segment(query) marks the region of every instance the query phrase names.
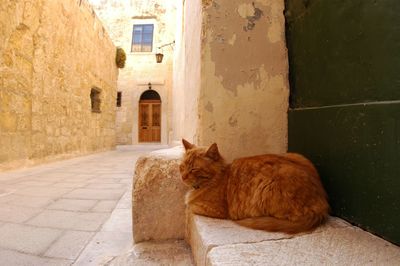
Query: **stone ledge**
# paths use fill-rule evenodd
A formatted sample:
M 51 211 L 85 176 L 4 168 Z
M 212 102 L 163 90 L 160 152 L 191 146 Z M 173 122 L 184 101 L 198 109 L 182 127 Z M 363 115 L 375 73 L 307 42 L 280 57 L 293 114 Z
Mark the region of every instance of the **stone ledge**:
M 358 228 L 338 218 L 331 217 L 327 223 L 311 233 L 293 236 L 282 233 L 273 233 L 245 228 L 240 226 L 229 220 L 222 220 L 189 214 L 187 225 L 185 216 L 184 196 L 187 190 L 181 181 L 178 166 L 184 151 L 179 147 L 170 149 L 160 150 L 139 159 L 136 166 L 133 194 L 133 231 L 135 243 L 151 240 L 180 239 L 184 238 L 186 226 L 187 230 L 186 240 L 191 246 L 195 263 L 200 266 L 207 265 L 350 265 L 400 265 L 400 248 L 388 242 Z
M 382 239 L 349 224 L 338 218 L 330 217 L 328 223 L 311 233 L 293 236 L 282 233 L 273 233 L 245 228 L 238 225 L 231 221 L 192 215 L 189 221 L 189 242 L 192 248 L 194 259 L 197 265 L 318 265 L 400 265 L 400 248 Z
M 182 147 L 176 147 L 174 148 L 155 151 L 145 156 L 141 157 L 137 160 L 133 183 L 132 200 L 132 206 L 133 236 L 135 243 L 152 240 L 183 239 L 185 234 L 185 211 L 184 196 L 187 190 L 186 186 L 180 181 L 179 164 L 183 154 Z

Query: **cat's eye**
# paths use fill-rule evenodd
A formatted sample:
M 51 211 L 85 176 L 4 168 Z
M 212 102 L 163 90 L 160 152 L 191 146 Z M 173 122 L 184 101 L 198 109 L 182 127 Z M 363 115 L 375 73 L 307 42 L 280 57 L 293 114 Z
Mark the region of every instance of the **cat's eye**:
M 209 179 L 209 177 L 207 176 L 199 176 L 200 179 Z

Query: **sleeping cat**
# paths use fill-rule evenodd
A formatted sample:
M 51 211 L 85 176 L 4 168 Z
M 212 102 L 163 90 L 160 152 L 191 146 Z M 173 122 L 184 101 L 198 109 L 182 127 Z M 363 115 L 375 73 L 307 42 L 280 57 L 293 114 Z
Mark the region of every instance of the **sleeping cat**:
M 192 188 L 187 194 L 186 203 L 193 213 L 216 218 L 231 219 L 241 225 L 252 228 L 269 231 L 278 231 L 293 234 L 312 230 L 324 222 L 328 215 L 330 209 L 327 200 L 327 196 L 322 185 L 318 174 L 312 163 L 300 154 L 290 153 L 279 155 L 262 155 L 237 159 L 231 164 L 227 164 L 221 156 L 215 143 L 207 149 L 198 147 L 182 139 L 186 152 L 180 167 L 183 182 Z

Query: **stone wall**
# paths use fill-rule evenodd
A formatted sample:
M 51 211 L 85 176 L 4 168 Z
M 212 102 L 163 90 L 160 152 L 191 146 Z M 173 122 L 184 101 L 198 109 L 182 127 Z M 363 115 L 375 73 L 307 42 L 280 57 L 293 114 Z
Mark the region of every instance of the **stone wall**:
M 58 158 L 115 148 L 115 102 L 118 71 L 115 64 L 115 47 L 91 8 L 86 1 L 71 0 L 62 1 L 40 0 L 34 2 L 23 0 L 12 1 L 4 0 L 0 7 L 0 168 L 8 168 Z M 92 87 L 100 88 L 101 113 L 92 113 L 90 94 Z
M 148 89 L 148 82 L 152 83 L 152 89 L 158 92 L 161 97 L 162 105 L 161 138 L 161 143 L 165 144 L 169 142 L 169 134 L 171 130 L 171 124 L 172 107 L 170 103 L 172 95 L 172 72 L 174 46 L 168 46 L 162 49 L 164 56 L 163 63 L 156 63 L 155 52 L 161 51 L 156 48 L 174 41 L 176 29 L 176 5 L 175 1 L 163 0 L 158 0 L 144 1 L 140 0 L 126 1 L 112 0 L 108 1 L 96 0 L 89 0 L 104 23 L 112 39 L 116 45 L 122 47 L 127 54 L 127 60 L 125 68 L 121 69 L 118 81 L 118 91 L 122 91 L 122 106 L 117 108 L 117 119 L 116 123 L 117 139 L 117 144 L 138 144 L 138 105 L 141 94 Z M 154 24 L 153 52 L 131 52 L 133 24 Z
M 185 80 L 177 84 L 179 90 L 184 91 L 184 120 L 176 123 L 183 133 L 184 137 L 200 145 L 208 145 L 214 142 L 218 143 L 222 153 L 229 160 L 237 157 L 265 153 L 278 153 L 285 152 L 287 147 L 287 117 L 289 86 L 288 79 L 288 63 L 285 37 L 284 0 L 272 1 L 261 0 L 253 1 L 223 0 L 203 1 L 185 1 L 185 27 L 183 31 L 185 47 L 184 63 L 180 65 L 185 72 Z

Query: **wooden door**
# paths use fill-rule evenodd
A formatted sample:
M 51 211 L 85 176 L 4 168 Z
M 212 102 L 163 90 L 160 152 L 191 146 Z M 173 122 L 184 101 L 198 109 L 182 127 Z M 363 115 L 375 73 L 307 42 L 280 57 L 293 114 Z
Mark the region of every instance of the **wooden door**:
M 161 142 L 161 101 L 157 100 L 141 100 L 139 103 L 139 142 Z

